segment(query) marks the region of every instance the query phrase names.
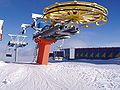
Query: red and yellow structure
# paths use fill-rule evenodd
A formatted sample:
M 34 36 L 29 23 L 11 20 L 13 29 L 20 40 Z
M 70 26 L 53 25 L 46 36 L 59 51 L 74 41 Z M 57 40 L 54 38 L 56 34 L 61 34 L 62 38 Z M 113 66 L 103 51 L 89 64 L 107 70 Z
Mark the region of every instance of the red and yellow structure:
M 56 23 L 66 23 L 70 22 L 74 23 L 74 22 L 81 25 L 80 29 L 81 28 L 88 28 L 93 27 L 89 25 L 94 24 L 95 26 L 99 26 L 105 24 L 107 21 L 107 16 L 108 12 L 107 9 L 102 6 L 98 4 L 89 2 L 74 1 L 71 1 L 67 2 L 62 2 L 56 3 L 52 5 L 45 8 L 44 11 L 43 20 L 44 18 L 45 22 L 50 24 L 55 27 Z M 38 43 L 38 50 L 37 63 L 39 64 L 43 64 L 47 65 L 48 63 L 49 51 L 52 43 L 54 43 L 58 40 L 52 39 L 54 40 L 48 40 L 45 38 L 37 38 L 36 37 L 35 42 Z M 88 53 L 84 56 L 88 57 Z M 97 57 L 99 56 L 98 54 Z M 92 54 L 91 56 L 93 56 Z M 81 55 L 82 57 L 82 54 Z

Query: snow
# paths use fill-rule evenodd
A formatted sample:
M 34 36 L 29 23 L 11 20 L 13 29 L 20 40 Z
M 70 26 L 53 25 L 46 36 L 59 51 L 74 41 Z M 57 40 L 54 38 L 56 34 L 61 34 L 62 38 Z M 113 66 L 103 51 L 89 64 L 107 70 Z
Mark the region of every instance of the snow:
M 0 64 L 0 90 L 120 90 L 120 67 L 119 65 L 115 63 L 109 64 L 99 64 L 83 62 L 72 61 L 66 62 L 49 62 L 49 64 L 47 65 L 37 65 L 33 64 L 17 63 L 6 63 L 1 61 Z M 118 59 L 117 62 L 120 62 Z

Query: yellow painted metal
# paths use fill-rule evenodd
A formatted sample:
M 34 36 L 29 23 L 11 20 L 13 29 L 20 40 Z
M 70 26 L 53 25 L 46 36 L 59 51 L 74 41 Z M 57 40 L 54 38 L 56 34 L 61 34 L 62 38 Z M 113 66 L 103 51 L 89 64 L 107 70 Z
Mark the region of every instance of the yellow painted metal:
M 80 56 L 83 57 L 83 53 L 82 52 Z
M 108 56 L 108 58 L 112 58 L 113 57 L 113 53 L 110 53 Z
M 99 58 L 100 57 L 99 53 L 94 57 Z
M 93 53 L 89 56 L 93 58 L 94 57 L 94 53 Z
M 104 54 L 100 57 L 105 58 L 106 57 L 106 53 L 102 53 Z
M 96 25 L 94 26 L 99 26 L 105 24 L 107 21 L 108 10 L 104 7 L 96 3 L 87 2 L 77 1 L 70 1 L 68 2 L 62 2 L 56 3 L 52 5 L 45 8 L 44 11 L 44 18 L 46 22 L 53 24 L 53 25 L 57 23 L 61 23 L 70 22 L 70 21 L 75 22 L 79 24 L 83 24 L 84 25 L 80 27 L 87 28 L 94 27 L 89 25 L 94 23 Z
M 117 58 L 120 57 L 120 51 L 115 57 Z
M 87 54 L 86 52 L 85 57 L 88 58 L 88 53 Z

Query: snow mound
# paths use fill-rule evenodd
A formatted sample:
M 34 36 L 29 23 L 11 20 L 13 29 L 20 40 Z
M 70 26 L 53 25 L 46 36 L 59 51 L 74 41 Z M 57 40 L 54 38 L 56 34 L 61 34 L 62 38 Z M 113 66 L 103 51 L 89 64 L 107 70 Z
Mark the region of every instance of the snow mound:
M 65 62 L 49 63 L 49 65 L 38 65 L 26 64 L 22 64 L 8 63 L 0 62 L 0 90 L 120 90 L 120 66 L 118 65 L 98 65 L 85 63 L 77 62 Z

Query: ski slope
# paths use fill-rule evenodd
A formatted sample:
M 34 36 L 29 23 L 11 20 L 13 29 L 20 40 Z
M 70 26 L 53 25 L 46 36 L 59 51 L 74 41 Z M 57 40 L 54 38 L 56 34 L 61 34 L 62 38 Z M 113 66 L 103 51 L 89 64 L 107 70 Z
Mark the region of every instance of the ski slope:
M 0 64 L 0 90 L 120 90 L 120 66 L 116 64 L 95 64 L 79 62 L 59 62 L 49 63 L 46 67 L 46 65 L 25 64 L 6 63 L 1 61 Z

